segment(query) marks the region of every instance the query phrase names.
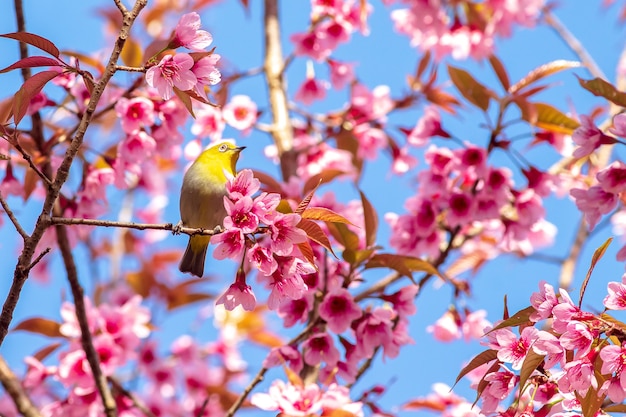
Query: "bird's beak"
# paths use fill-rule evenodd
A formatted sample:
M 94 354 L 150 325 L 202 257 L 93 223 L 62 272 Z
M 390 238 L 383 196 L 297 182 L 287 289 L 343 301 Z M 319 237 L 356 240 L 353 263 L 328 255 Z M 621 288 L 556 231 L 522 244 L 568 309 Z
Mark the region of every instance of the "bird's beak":
M 238 152 L 240 152 L 246 148 L 246 146 L 238 146 L 240 147 L 236 147 L 235 150 Z

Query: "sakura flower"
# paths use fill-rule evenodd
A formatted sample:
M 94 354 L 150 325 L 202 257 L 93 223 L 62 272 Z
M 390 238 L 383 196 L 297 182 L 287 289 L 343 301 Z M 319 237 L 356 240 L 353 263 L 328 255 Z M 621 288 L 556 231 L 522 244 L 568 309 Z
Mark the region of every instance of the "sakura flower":
M 117 102 L 115 106 L 115 110 L 118 117 L 121 121 L 122 129 L 127 133 L 132 133 L 145 126 L 152 126 L 155 121 L 154 103 L 150 100 L 144 97 L 136 97 L 129 99 L 122 97 Z
M 295 99 L 301 102 L 306 105 L 311 105 L 315 101 L 324 99 L 326 96 L 326 90 L 328 90 L 329 86 L 327 82 L 322 80 L 319 80 L 314 77 L 308 77 L 300 86 L 296 92 Z
M 378 307 L 362 318 L 355 330 L 356 340 L 357 340 L 356 353 L 363 358 L 370 358 L 373 354 L 375 348 L 382 345 L 385 352 L 393 348 L 393 324 L 391 320 L 393 316 L 393 312 L 391 310 Z
M 607 167 L 599 171 L 596 175 L 599 185 L 605 192 L 617 194 L 626 191 L 626 164 L 620 161 L 615 161 Z
M 230 100 L 223 108 L 222 113 L 226 123 L 238 130 L 246 132 L 256 123 L 257 117 L 257 106 L 255 102 L 251 100 L 249 96 L 245 95 L 235 95 Z
M 607 288 L 608 295 L 604 298 L 603 303 L 606 308 L 614 310 L 626 310 L 626 274 L 622 276 L 622 282 L 617 282 L 613 281 L 608 283 Z
M 147 84 L 156 89 L 163 99 L 168 100 L 173 96 L 174 92 L 173 87 L 177 88 L 182 91 L 186 91 L 195 87 L 197 83 L 197 78 L 191 70 L 194 65 L 193 58 L 187 54 L 181 53 L 173 56 L 169 54 L 165 55 L 158 64 L 148 69 L 145 76 Z
M 241 305 L 244 310 L 249 311 L 253 311 L 256 304 L 256 299 L 250 286 L 243 281 L 237 280 L 235 283 L 231 284 L 227 291 L 218 298 L 215 303 L 217 305 L 223 304 L 225 309 L 229 311 L 234 310 L 237 306 Z
M 527 327 L 523 329 L 519 338 L 515 336 L 511 330 L 507 328 L 494 331 L 494 337 L 498 345 L 498 351 L 497 355 L 498 359 L 506 363 L 511 363 L 514 370 L 519 370 L 530 348 L 538 336 L 538 330 L 533 327 Z
M 596 127 L 591 118 L 583 115 L 581 118 L 581 126 L 574 131 L 572 135 L 573 142 L 579 146 L 579 147 L 574 150 L 573 156 L 577 158 L 581 158 L 589 155 L 600 146 L 604 144 L 610 144 L 615 143 L 615 139 L 606 135 Z
M 304 362 L 312 366 L 319 365 L 322 361 L 330 365 L 333 365 L 337 363 L 340 357 L 339 352 L 335 346 L 332 339 L 328 333 L 317 333 L 308 338 L 302 345 L 302 349 L 304 353 Z
M 233 203 L 228 197 L 224 197 L 224 203 L 228 214 L 223 223 L 226 229 L 237 228 L 241 229 L 244 234 L 255 232 L 260 223 L 259 218 L 252 212 L 253 206 L 253 202 L 252 198 L 246 196 Z
M 294 43 L 295 48 L 294 53 L 297 56 L 306 56 L 320 62 L 327 58 L 332 53 L 332 49 L 326 40 L 321 37 L 322 33 L 315 31 L 310 32 L 293 34 L 290 38 L 291 42 Z
M 613 210 L 617 204 L 617 196 L 616 194 L 604 191 L 600 186 L 596 185 L 586 190 L 578 188 L 573 188 L 570 192 L 570 194 L 575 200 L 576 205 L 580 211 L 582 211 L 590 229 L 593 229 L 600 219 L 602 215 L 607 214 Z
M 325 320 L 329 329 L 335 333 L 339 334 L 348 329 L 353 321 L 361 317 L 362 313 L 361 309 L 347 290 L 343 288 L 338 288 L 326 295 L 319 307 L 319 313 L 321 318 Z
M 424 114 L 418 121 L 415 127 L 410 132 L 407 138 L 408 143 L 413 146 L 425 146 L 433 136 L 439 136 L 447 138 L 451 136 L 441 128 L 441 120 L 440 115 L 435 106 L 429 106 L 424 109 Z
M 426 330 L 430 333 L 432 333 L 435 339 L 442 342 L 449 342 L 453 340 L 461 338 L 461 332 L 457 318 L 459 316 L 448 310 L 432 325 L 427 326 Z
M 609 132 L 617 136 L 626 137 L 626 114 L 621 113 L 613 116 L 613 126 L 609 128 Z
M 245 244 L 244 234 L 241 229 L 235 227 L 218 234 L 211 236 L 211 244 L 218 244 L 213 253 L 213 258 L 220 260 L 227 258 L 238 260 L 243 255 Z
M 278 315 L 283 319 L 283 323 L 286 328 L 293 327 L 297 322 L 305 323 L 312 305 L 312 302 L 306 294 L 304 296 L 298 299 L 283 301 L 278 308 Z
M 217 63 L 221 57 L 220 55 L 213 53 L 196 61 L 191 69 L 191 71 L 198 81 L 194 88 L 197 93 L 202 97 L 206 97 L 204 86 L 210 86 L 218 84 L 221 80 L 221 73 L 217 67 Z
M 461 326 L 461 331 L 466 341 L 472 338 L 479 339 L 485 335 L 486 329 L 492 327 L 492 324 L 485 318 L 488 313 L 484 310 L 477 310 L 477 311 L 469 313 L 465 318 Z
M 201 22 L 200 16 L 195 12 L 194 12 L 183 15 L 180 19 L 174 31 L 174 37 L 171 41 L 169 47 L 173 49 L 182 46 L 194 51 L 201 51 L 210 46 L 213 40 L 212 36 L 208 31 L 200 30 Z
M 271 291 L 268 301 L 268 307 L 272 310 L 276 309 L 284 302 L 289 299 L 296 300 L 301 298 L 309 288 L 304 281 L 302 276 L 315 272 L 315 268 L 307 262 L 295 257 L 288 257 L 280 260 L 278 269 L 272 275 L 273 282 L 270 283 Z
M 303 361 L 298 349 L 295 348 L 289 345 L 277 347 L 271 350 L 262 364 L 263 367 L 269 368 L 278 366 L 282 366 L 287 363 L 293 371 L 297 373 L 303 368 Z
M 539 291 L 532 294 L 530 299 L 531 305 L 535 308 L 535 312 L 531 314 L 530 319 L 535 322 L 549 318 L 552 314 L 552 309 L 559 303 L 554 290 L 553 286 L 542 280 L 539 284 Z
M 559 377 L 558 382 L 559 389 L 563 392 L 570 393 L 577 392 L 584 396 L 590 387 L 597 388 L 598 384 L 594 372 L 594 365 L 590 362 L 588 358 L 584 358 L 566 363 L 563 369 L 564 373 Z
M 249 262 L 265 275 L 269 276 L 275 272 L 278 267 L 278 263 L 274 257 L 271 249 L 262 245 L 257 242 L 248 250 L 247 254 L 247 258 Z
M 566 325 L 566 330 L 560 337 L 560 343 L 562 347 L 568 350 L 577 350 L 575 358 L 581 358 L 585 356 L 590 352 L 593 341 L 597 336 L 597 332 L 592 332 L 585 323 L 577 321 L 572 321 Z
M 196 116 L 191 128 L 191 133 L 201 138 L 208 137 L 213 141 L 217 141 L 222 139 L 222 133 L 224 130 L 226 125 L 222 116 L 221 111 L 218 107 L 207 105 L 201 105 L 195 112 Z
M 330 72 L 330 79 L 332 87 L 336 90 L 340 90 L 350 83 L 355 79 L 354 70 L 353 64 L 346 63 L 334 60 L 335 59 L 328 59 L 327 62 L 329 66 Z
M 289 214 L 276 214 L 270 226 L 271 247 L 273 252 L 280 256 L 287 256 L 291 253 L 295 244 L 305 242 L 307 238 L 306 234 L 303 230 L 296 227 L 301 218 L 298 214 Z
M 235 177 L 227 182 L 226 187 L 229 195 L 228 197 L 234 202 L 241 198 L 248 196 L 250 197 L 258 191 L 260 187 L 260 181 L 254 177 L 252 170 L 248 169 L 240 170 Z

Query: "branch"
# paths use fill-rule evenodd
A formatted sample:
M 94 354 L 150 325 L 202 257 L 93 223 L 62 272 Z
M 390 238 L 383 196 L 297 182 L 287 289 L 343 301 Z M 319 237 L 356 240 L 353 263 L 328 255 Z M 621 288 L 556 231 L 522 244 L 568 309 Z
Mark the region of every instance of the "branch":
M 0 192 L 0 204 L 14 226 L 17 232 L 22 236 L 23 240 L 29 239 L 29 237 L 25 230 L 21 226 L 14 214 L 10 208 L 7 202 L 2 195 L 1 189 Z
M 182 233 L 190 235 L 206 235 L 211 236 L 218 233 L 214 230 L 207 230 L 200 228 L 178 227 L 180 226 L 170 223 L 157 224 L 114 221 L 77 218 L 51 217 L 49 220 L 51 225 L 81 225 L 107 227 L 130 228 L 130 229 L 143 230 L 151 229 L 156 230 L 167 230 L 177 234 Z
M 296 161 L 297 155 L 293 149 L 293 132 L 290 121 L 284 76 L 283 72 L 285 65 L 282 53 L 280 26 L 278 14 L 278 0 L 265 0 L 264 13 L 265 39 L 265 55 L 264 66 L 270 104 L 272 110 L 273 124 L 271 133 L 277 148 L 281 162 L 282 180 L 287 181 L 296 171 L 297 166 Z
M 16 407 L 20 414 L 26 417 L 41 417 L 40 413 L 24 390 L 19 380 L 9 367 L 4 358 L 0 356 L 0 382 L 8 394 L 12 399 Z
M 139 72 L 143 73 L 146 72 L 146 68 L 142 66 L 143 67 L 135 67 L 119 65 L 115 65 L 117 66 L 115 67 L 117 71 L 135 72 Z
M 226 417 L 233 417 L 234 415 L 241 406 L 247 397 L 250 393 L 263 379 L 269 368 L 262 367 L 253 379 L 244 390 L 230 408 L 226 414 Z M 291 345 L 296 344 L 308 336 L 308 335 L 317 324 L 318 322 L 316 321 L 309 324 L 302 332 L 285 344 L 286 345 Z
M 54 177 L 54 181 L 47 194 L 43 204 L 41 212 L 35 224 L 33 232 L 29 238 L 25 240 L 23 250 L 18 259 L 14 272 L 12 284 L 3 306 L 0 316 L 0 347 L 6 336 L 22 289 L 28 277 L 29 269 L 37 246 L 49 224 L 49 215 L 60 193 L 61 188 L 68 178 L 70 169 L 76 155 L 80 149 L 86 132 L 107 84 L 115 73 L 115 67 L 123 47 L 130 34 L 130 29 L 141 10 L 145 7 L 147 0 L 137 0 L 131 12 L 124 14 L 122 25 L 105 70 L 99 82 L 94 86 L 90 100 L 85 111 L 82 116 L 80 124 L 67 149 L 64 157 Z M 15 0 L 17 5 L 20 0 Z
M 579 58 L 584 65 L 593 76 L 607 80 L 606 76 L 598 66 L 595 61 L 580 42 L 567 28 L 548 8 L 544 8 L 543 12 L 545 21 L 561 38 L 567 45 Z
M 156 417 L 154 413 L 138 398 L 134 394 L 123 387 L 119 381 L 112 377 L 108 377 L 108 379 L 111 383 L 113 387 L 123 395 L 130 399 L 133 405 L 139 410 L 147 417 Z

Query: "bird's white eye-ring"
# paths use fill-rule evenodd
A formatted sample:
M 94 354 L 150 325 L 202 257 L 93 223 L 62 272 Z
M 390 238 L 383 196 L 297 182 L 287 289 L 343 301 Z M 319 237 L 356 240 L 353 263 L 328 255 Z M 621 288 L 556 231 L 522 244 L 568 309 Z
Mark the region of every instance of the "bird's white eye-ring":
M 219 148 L 219 152 L 224 152 L 228 150 L 228 145 L 226 144 L 221 144 Z

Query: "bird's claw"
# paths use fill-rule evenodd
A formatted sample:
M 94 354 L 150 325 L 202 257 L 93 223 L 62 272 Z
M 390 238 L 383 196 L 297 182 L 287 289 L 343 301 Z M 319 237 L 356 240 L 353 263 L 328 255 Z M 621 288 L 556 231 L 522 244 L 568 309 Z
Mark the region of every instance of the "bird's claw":
M 182 220 L 181 219 L 178 223 L 172 226 L 172 233 L 175 235 L 177 235 L 181 233 L 183 226 Z
M 218 234 L 223 232 L 224 230 L 224 228 L 220 225 L 216 225 L 213 230 L 213 234 Z

